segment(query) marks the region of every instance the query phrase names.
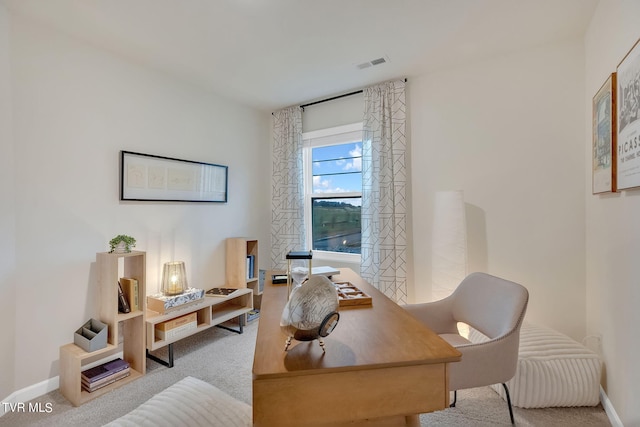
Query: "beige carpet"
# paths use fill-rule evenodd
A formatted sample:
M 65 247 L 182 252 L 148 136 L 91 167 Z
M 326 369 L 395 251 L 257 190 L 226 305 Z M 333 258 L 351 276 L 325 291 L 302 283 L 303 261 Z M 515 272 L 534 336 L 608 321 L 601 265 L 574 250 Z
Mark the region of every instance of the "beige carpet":
M 101 426 L 129 412 L 162 390 L 189 375 L 207 381 L 239 400 L 251 404 L 251 373 L 257 326 L 255 322 L 245 327 L 245 333 L 240 335 L 218 328 L 212 328 L 174 344 L 175 368 L 168 368 L 147 359 L 147 375 L 78 408 L 72 407 L 57 390 L 33 400 L 43 405 L 50 403 L 53 407 L 52 414 L 9 413 L 0 418 L 0 426 Z M 510 425 L 507 404 L 489 387 L 459 391 L 457 406 L 446 410 L 420 416 L 422 426 L 483 427 Z M 607 417 L 601 406 L 581 408 L 514 409 L 517 426 L 610 426 Z M 157 351 L 157 355 L 166 357 L 165 351 Z

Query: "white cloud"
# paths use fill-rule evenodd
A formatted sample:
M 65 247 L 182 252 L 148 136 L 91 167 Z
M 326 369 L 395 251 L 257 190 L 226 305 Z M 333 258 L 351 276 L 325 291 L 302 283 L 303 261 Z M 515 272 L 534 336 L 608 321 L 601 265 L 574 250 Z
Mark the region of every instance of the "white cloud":
M 349 152 L 349 155 L 355 157 L 352 161 L 347 163 L 342 169 L 346 171 L 354 170 L 358 171 L 361 170 L 362 164 L 361 159 L 362 153 L 362 149 L 360 145 L 356 144 L 354 149 Z
M 329 187 L 331 183 L 330 180 L 325 179 L 323 180 L 321 176 L 313 176 L 313 186 L 314 192 L 319 192 L 319 189 L 325 189 Z M 321 192 L 327 192 L 325 191 L 327 190 L 323 191 Z

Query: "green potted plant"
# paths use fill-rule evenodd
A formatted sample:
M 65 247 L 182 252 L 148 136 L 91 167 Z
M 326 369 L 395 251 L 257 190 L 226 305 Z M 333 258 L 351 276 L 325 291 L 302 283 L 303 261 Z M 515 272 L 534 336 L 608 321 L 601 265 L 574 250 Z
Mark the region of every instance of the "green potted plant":
M 131 248 L 136 246 L 136 239 L 130 236 L 126 235 L 118 235 L 109 241 L 110 249 L 110 253 L 127 253 L 131 252 Z

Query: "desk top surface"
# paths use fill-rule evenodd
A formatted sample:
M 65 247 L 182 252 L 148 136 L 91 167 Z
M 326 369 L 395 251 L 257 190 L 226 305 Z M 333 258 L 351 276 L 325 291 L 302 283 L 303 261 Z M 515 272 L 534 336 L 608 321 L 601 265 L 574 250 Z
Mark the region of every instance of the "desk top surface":
M 273 285 L 270 280 L 271 272 L 267 273 L 262 301 L 254 359 L 253 370 L 254 379 L 269 378 L 330 372 L 348 371 L 386 367 L 455 362 L 460 360 L 461 354 L 402 308 L 349 269 L 340 269 L 340 275 L 332 277 L 334 281 L 349 281 L 372 297 L 372 306 L 339 307 L 340 319 L 334 331 L 324 339 L 327 353 L 323 352 L 317 340 L 306 342 L 293 341 L 288 351 L 284 351 L 287 335 L 280 329 L 280 318 L 287 299 L 287 285 Z

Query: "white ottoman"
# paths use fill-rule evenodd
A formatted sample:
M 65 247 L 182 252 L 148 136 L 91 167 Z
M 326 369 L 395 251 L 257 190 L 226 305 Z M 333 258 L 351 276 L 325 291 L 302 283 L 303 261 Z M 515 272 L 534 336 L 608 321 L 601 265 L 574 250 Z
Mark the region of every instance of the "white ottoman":
M 597 354 L 565 335 L 546 327 L 524 323 L 520 335 L 519 359 L 515 375 L 507 384 L 513 406 L 524 408 L 564 407 L 581 406 L 596 406 L 599 402 L 599 390 L 601 375 L 601 361 Z M 501 384 L 491 386 L 505 401 L 507 397 Z M 471 342 L 482 340 L 482 335 L 473 330 L 470 335 Z
M 192 377 L 186 377 L 156 395 L 129 413 L 106 425 L 110 427 L 138 427 L 142 426 L 157 427 L 175 427 L 182 426 L 186 427 L 201 426 L 228 427 L 252 427 L 252 410 L 249 405 L 232 397 L 210 384 Z

